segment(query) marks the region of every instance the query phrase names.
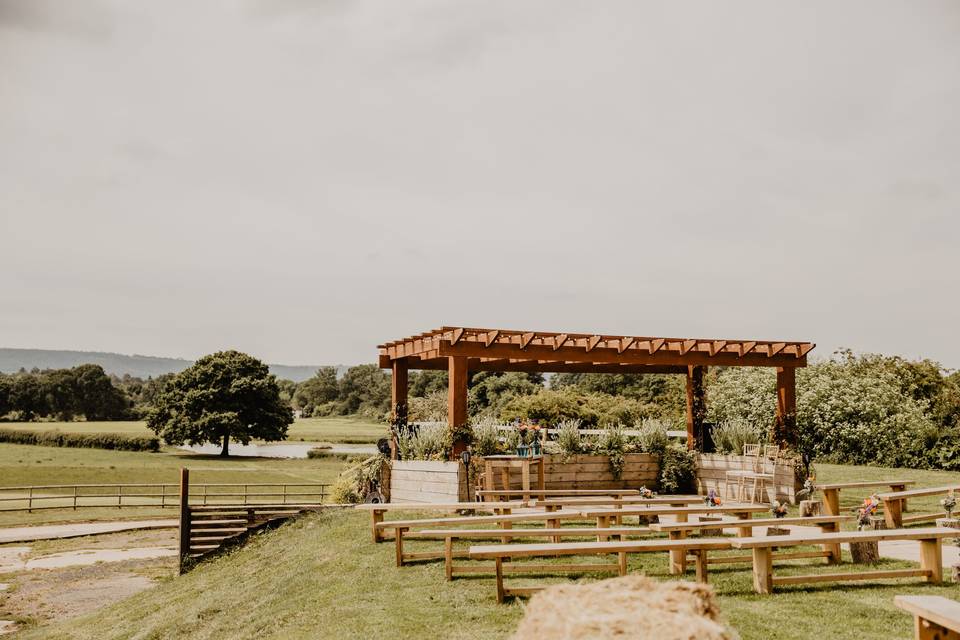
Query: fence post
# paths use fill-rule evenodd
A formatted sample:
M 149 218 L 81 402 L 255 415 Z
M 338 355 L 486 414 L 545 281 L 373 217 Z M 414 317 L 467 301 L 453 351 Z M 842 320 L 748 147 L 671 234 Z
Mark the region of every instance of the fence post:
M 243 496 L 244 504 L 246 505 L 248 501 L 248 485 L 244 484 L 246 485 L 243 485 Z
M 161 508 L 165 507 L 165 486 L 167 485 L 162 484 L 160 485 L 161 491 Z
M 118 501 L 118 509 L 122 507 L 122 485 L 117 485 L 118 495 L 117 493 Z
M 287 502 L 287 495 L 286 497 L 287 489 L 287 485 L 283 483 L 282 488 L 283 489 L 282 496 L 282 503 L 285 505 Z
M 77 485 L 74 485 L 73 490 L 73 510 L 77 509 L 78 487 Z
M 203 485 L 202 486 L 202 501 L 203 505 L 207 505 L 207 485 L 205 484 Z
M 33 487 L 31 485 L 28 489 L 28 513 L 32 512 Z
M 190 536 L 191 520 L 189 506 L 189 470 L 186 468 L 181 468 L 180 479 L 180 508 L 179 531 L 179 573 L 183 573 L 185 563 L 188 557 L 190 549 Z

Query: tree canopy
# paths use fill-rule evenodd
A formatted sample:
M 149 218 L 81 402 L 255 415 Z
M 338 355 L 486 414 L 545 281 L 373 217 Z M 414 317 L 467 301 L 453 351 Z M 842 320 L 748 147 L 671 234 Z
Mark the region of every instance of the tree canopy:
M 246 445 L 252 439 L 273 441 L 285 439 L 293 417 L 289 404 L 283 401 L 278 383 L 266 364 L 246 354 L 236 351 L 224 351 L 203 357 L 192 366 L 172 378 L 159 395 L 147 419 L 147 426 L 170 444 L 218 442 L 222 445 L 221 456 L 229 455 L 229 443 L 231 439 Z

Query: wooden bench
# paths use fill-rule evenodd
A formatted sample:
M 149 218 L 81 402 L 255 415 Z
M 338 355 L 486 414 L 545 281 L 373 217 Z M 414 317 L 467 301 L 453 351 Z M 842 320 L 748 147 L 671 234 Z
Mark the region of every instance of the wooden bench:
M 943 513 L 924 514 L 906 517 L 902 516 L 906 499 L 912 498 L 943 494 L 947 494 L 951 491 L 960 491 L 960 485 L 947 486 L 897 491 L 879 494 L 878 497 L 883 501 L 885 522 L 888 528 L 898 528 L 906 524 L 933 520 L 944 515 Z
M 732 547 L 738 549 L 751 549 L 752 555 L 754 588 L 757 593 L 768 594 L 778 585 L 892 578 L 921 577 L 927 582 L 938 583 L 942 582 L 942 558 L 941 547 L 943 538 L 956 537 L 956 529 L 933 527 L 931 528 L 855 531 L 849 532 L 792 534 L 788 536 L 737 538 L 732 538 Z M 812 545 L 833 545 L 854 542 L 915 540 L 920 544 L 921 567 L 917 569 L 877 570 L 842 573 L 814 574 L 774 577 L 772 567 L 772 547 Z
M 821 491 L 823 494 L 824 509 L 827 515 L 840 515 L 839 494 L 842 489 L 855 488 L 864 488 L 889 487 L 891 491 L 903 491 L 907 485 L 914 484 L 914 481 L 896 480 L 892 481 L 863 481 L 816 484 L 816 489 Z
M 598 528 L 607 528 L 613 523 L 618 525 L 622 524 L 622 518 L 626 516 L 639 516 L 648 517 L 666 515 L 673 515 L 680 522 L 686 522 L 689 515 L 707 515 L 732 514 L 739 518 L 750 518 L 753 513 L 769 511 L 769 507 L 761 505 L 739 504 L 710 507 L 702 504 L 698 506 L 693 505 L 680 507 L 668 506 L 631 507 L 594 509 L 579 509 L 583 516 L 590 518 L 596 518 Z
M 496 500 L 515 498 L 528 495 L 542 499 L 553 497 L 610 496 L 608 497 L 639 495 L 639 490 L 635 489 L 570 489 L 566 490 L 558 489 L 533 489 L 529 491 L 519 490 L 496 490 L 482 489 L 476 491 L 477 496 L 485 500 L 489 498 Z
M 585 518 L 577 511 L 547 513 L 539 512 L 520 514 L 415 519 L 407 520 L 391 520 L 378 522 L 375 526 L 378 531 L 393 529 L 396 549 L 396 566 L 401 566 L 408 560 L 438 559 L 444 557 L 444 552 L 427 552 L 405 553 L 403 547 L 405 534 L 412 528 L 436 526 L 446 528 L 474 525 L 500 525 L 501 539 L 504 544 L 512 539 L 512 524 L 520 522 L 546 522 L 549 528 L 559 528 L 561 520 L 581 520 Z
M 643 498 L 639 496 L 625 496 L 621 497 L 572 497 L 540 499 L 534 502 L 534 506 L 544 508 L 548 510 L 564 507 L 592 506 L 597 507 L 610 506 L 615 507 L 652 505 L 685 506 L 699 504 L 703 504 L 703 498 L 699 496 L 659 496 L 651 498 Z
M 738 537 L 752 537 L 754 527 L 767 527 L 791 525 L 816 526 L 824 533 L 838 532 L 843 521 L 853 520 L 854 516 L 814 516 L 802 517 L 729 519 L 719 522 L 654 523 L 648 526 L 653 531 L 667 533 L 670 539 L 684 539 L 689 532 L 700 532 L 705 529 L 736 528 Z M 803 558 L 826 557 L 829 564 L 840 562 L 841 554 L 840 544 L 824 544 L 820 552 L 794 552 L 777 554 L 777 558 L 782 560 Z M 751 562 L 753 556 L 741 555 L 711 558 L 708 563 L 728 563 Z M 683 573 L 686 568 L 684 562 L 678 561 L 677 573 Z
M 960 640 L 960 602 L 954 601 L 941 596 L 917 596 L 899 595 L 894 598 L 894 605 L 914 615 L 915 640 Z
M 530 503 L 526 501 L 512 501 L 493 505 L 475 502 L 439 503 L 387 503 L 365 504 L 356 505 L 356 509 L 371 512 L 371 526 L 373 541 L 377 544 L 385 539 L 376 524 L 382 522 L 387 511 L 439 511 L 449 513 L 453 513 L 461 511 L 490 511 L 508 514 L 515 508 L 521 508 L 528 507 Z
M 497 602 L 503 602 L 506 596 L 529 595 L 543 587 L 506 588 L 503 582 L 504 560 L 533 557 L 559 557 L 564 556 L 617 554 L 619 576 L 627 573 L 627 555 L 631 553 L 678 551 L 684 555 L 691 550 L 699 552 L 697 564 L 697 580 L 706 582 L 707 576 L 706 551 L 730 549 L 732 538 L 697 538 L 677 541 L 666 539 L 608 542 L 586 542 L 471 546 L 469 552 L 470 559 L 493 559 L 496 580 Z M 542 572 L 551 569 L 551 565 L 538 565 L 531 565 L 530 571 Z M 524 573 L 524 563 L 511 564 L 511 573 Z M 579 566 L 589 567 L 593 565 L 556 565 L 564 570 L 574 570 Z
M 403 538 L 434 539 L 444 539 L 445 576 L 447 580 L 452 580 L 454 575 L 482 573 L 480 574 L 493 573 L 494 566 L 453 565 L 454 557 L 466 557 L 467 554 L 456 554 L 453 550 L 453 541 L 464 539 L 491 539 L 500 537 L 503 531 L 499 529 L 429 529 L 409 532 Z M 557 543 L 562 537 L 597 537 L 598 529 L 590 527 L 574 527 L 552 528 L 546 527 L 533 529 L 510 529 L 512 538 L 547 538 Z M 650 529 L 646 527 L 618 527 L 604 530 L 605 534 L 622 540 L 627 537 L 645 536 L 650 534 Z M 576 570 L 583 570 L 579 564 Z M 509 566 L 505 569 L 509 572 Z

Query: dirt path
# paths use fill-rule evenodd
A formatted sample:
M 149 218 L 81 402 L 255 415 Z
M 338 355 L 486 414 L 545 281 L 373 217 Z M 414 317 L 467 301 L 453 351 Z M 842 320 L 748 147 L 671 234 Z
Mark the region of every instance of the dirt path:
M 0 528 L 0 544 L 4 544 L 76 537 L 145 529 L 175 528 L 179 525 L 176 519 L 100 522 L 6 528 Z

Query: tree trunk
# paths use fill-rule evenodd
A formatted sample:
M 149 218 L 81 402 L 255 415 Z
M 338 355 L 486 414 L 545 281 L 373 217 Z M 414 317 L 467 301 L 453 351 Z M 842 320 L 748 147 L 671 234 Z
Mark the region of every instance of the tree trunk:
M 880 558 L 878 546 L 878 542 L 874 541 L 856 541 L 850 543 L 850 549 L 853 562 L 859 564 L 873 564 L 878 562 Z
M 225 433 L 222 437 L 222 449 L 219 455 L 225 457 L 229 456 L 229 434 Z
M 822 503 L 818 500 L 804 500 L 800 502 L 799 508 L 800 516 L 805 517 L 817 516 L 821 514 L 822 510 Z

